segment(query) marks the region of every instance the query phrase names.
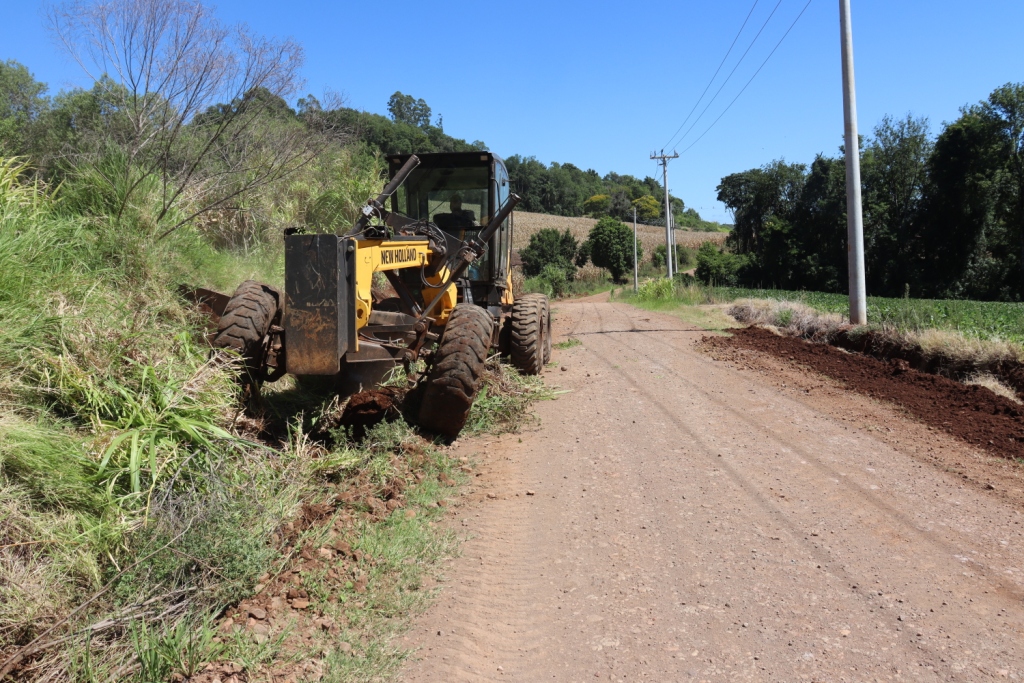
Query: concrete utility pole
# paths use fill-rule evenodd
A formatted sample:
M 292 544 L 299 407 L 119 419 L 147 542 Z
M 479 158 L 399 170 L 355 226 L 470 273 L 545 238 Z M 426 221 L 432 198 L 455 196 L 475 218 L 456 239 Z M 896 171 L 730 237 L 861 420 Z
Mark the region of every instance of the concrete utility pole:
M 652 153 L 650 156 L 651 159 L 660 161 L 663 167 L 663 174 L 665 194 L 666 238 L 666 247 L 667 277 L 671 280 L 674 276 L 675 257 L 674 250 L 674 237 L 672 231 L 671 221 L 672 217 L 667 176 L 667 171 L 668 161 L 679 157 L 678 153 L 674 153 L 670 156 L 665 154 L 663 149 L 661 154 Z
M 867 321 L 861 183 L 854 69 L 850 0 L 840 0 L 840 16 L 845 132 L 845 146 L 847 190 L 849 287 L 849 316 L 852 324 L 865 325 Z
M 634 293 L 638 293 L 638 274 L 637 251 L 637 214 L 635 206 L 633 209 L 633 227 L 634 236 L 633 245 L 634 267 Z

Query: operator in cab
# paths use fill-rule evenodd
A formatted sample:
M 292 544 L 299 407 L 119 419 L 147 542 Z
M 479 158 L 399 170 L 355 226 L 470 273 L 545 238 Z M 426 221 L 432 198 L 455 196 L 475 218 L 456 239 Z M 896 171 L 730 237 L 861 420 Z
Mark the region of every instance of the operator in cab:
M 436 214 L 434 219 L 439 228 L 446 230 L 458 230 L 477 227 L 474 211 L 466 210 L 462 209 L 462 199 L 459 194 L 455 194 L 450 197 L 449 203 L 450 213 L 446 214 Z

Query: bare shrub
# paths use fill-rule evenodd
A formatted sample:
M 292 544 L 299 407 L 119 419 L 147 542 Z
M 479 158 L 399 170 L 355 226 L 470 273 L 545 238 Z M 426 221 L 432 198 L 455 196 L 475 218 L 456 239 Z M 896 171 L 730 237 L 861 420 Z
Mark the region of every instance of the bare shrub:
M 323 143 L 316 125 L 271 120 L 283 98 L 293 95 L 300 85 L 299 70 L 304 61 L 302 47 L 290 40 L 278 41 L 253 35 L 246 27 L 225 27 L 214 17 L 211 9 L 193 0 L 70 0 L 49 10 L 50 26 L 62 45 L 95 81 L 112 111 L 108 121 L 88 133 L 85 149 L 75 150 L 95 160 L 114 154 L 119 162 L 94 166 L 116 195 L 118 218 L 140 193 L 156 197 L 156 223 L 171 222 L 160 238 L 203 213 L 216 209 L 309 163 Z M 193 200 L 181 214 L 171 210 L 182 207 L 185 196 Z

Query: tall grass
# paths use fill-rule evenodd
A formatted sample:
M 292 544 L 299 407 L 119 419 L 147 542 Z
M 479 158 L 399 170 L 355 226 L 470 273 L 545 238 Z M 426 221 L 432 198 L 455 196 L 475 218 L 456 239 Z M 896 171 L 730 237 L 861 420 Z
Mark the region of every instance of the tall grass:
M 124 625 L 142 614 L 176 619 L 243 596 L 269 561 L 269 534 L 299 498 L 294 467 L 285 453 L 268 462 L 265 452 L 233 432 L 231 367 L 210 362 L 202 340 L 203 323 L 174 294 L 177 283 L 206 284 L 254 267 L 233 254 L 215 251 L 196 231 L 181 231 L 165 243 L 153 244 L 144 204 L 118 220 L 102 215 L 111 208 L 97 190 L 97 171 L 89 168 L 57 190 L 26 179 L 28 169 L 18 161 L 0 159 L 0 663 L 42 634 L 59 641 L 94 623 Z M 73 647 L 48 647 L 32 656 L 33 675 L 67 679 L 83 665 Z M 127 630 L 105 634 L 103 644 L 88 660 L 90 670 L 113 670 L 135 657 Z M 90 208 L 80 203 L 91 194 L 98 204 Z

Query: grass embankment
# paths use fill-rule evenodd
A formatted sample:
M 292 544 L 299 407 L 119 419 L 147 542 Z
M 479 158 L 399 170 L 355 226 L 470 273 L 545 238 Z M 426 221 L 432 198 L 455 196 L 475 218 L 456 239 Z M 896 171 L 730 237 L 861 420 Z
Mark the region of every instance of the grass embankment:
M 256 421 L 238 414 L 232 368 L 209 358 L 202 319 L 174 293 L 181 282 L 230 290 L 249 276 L 277 284 L 281 279 L 280 246 L 221 252 L 202 233 L 187 227 L 158 242 L 144 210 L 133 208 L 117 220 L 74 203 L 88 191 L 68 185 L 58 193 L 22 182 L 17 164 L 3 161 L 0 168 L 0 676 L 65 681 L 160 680 L 188 675 L 212 660 L 241 666 L 248 681 L 267 679 L 269 669 L 290 658 L 317 662 L 328 680 L 368 680 L 395 666 L 386 638 L 421 599 L 413 584 L 454 546 L 431 522 L 463 465 L 424 441 L 416 449 L 415 469 L 401 464 L 410 442 L 421 441 L 403 422 L 390 424 L 378 439 L 356 444 L 339 432 L 313 439 L 318 424 L 340 408 L 328 398 L 314 399 L 287 385 L 274 388 L 266 414 Z M 359 556 L 328 579 L 312 575 L 305 590 L 318 610 L 316 584 L 336 599 L 345 639 L 288 641 L 289 624 L 275 624 L 264 639 L 248 630 L 216 632 L 214 618 L 226 608 L 252 596 L 260 583 L 289 567 L 290 553 L 321 526 L 285 532 L 304 509 L 336 498 L 338 488 L 358 479 L 369 494 L 361 501 L 334 507 L 353 524 L 340 530 Z M 520 418 L 535 387 L 513 377 L 494 381 L 474 412 L 473 430 Z M 390 488 L 401 487 L 401 508 L 367 516 Z M 503 382 L 519 388 L 511 392 L 494 388 Z

